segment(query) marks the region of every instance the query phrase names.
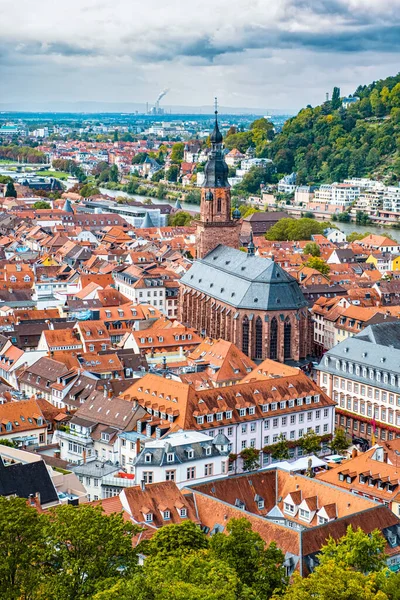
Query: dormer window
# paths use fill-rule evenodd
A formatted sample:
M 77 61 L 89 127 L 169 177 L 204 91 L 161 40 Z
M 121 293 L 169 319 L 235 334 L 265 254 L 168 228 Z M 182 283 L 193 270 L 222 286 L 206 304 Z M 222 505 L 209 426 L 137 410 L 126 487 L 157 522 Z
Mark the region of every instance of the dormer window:
M 6 431 L 12 431 L 12 423 L 10 422 L 6 424 Z
M 174 453 L 168 453 L 167 456 L 167 462 L 173 462 L 174 460 Z
M 246 410 L 245 408 L 241 408 L 240 410 L 239 408 L 239 416 L 245 416 L 246 414 Z
M 204 416 L 198 416 L 197 419 L 197 424 L 203 424 L 204 422 Z
M 224 413 L 220 412 L 216 414 L 216 418 L 218 422 L 219 421 L 223 420 L 223 414 Z
M 148 522 L 152 522 L 153 520 L 153 513 L 146 513 L 145 516 L 145 521 Z
M 146 453 L 145 456 L 145 462 L 149 463 L 152 462 L 152 454 L 148 453 Z
M 182 508 L 179 510 L 179 514 L 181 518 L 186 518 L 187 516 L 187 510 L 186 508 Z
M 328 519 L 320 515 L 318 515 L 318 525 L 322 525 L 328 523 Z
M 284 505 L 284 512 L 288 513 L 289 514 L 294 514 L 295 510 L 295 506 L 289 503 L 285 502 Z
M 299 517 L 301 520 L 308 521 L 310 520 L 310 511 L 305 509 L 300 509 L 299 513 Z
M 262 408 L 262 412 L 268 412 L 268 404 L 263 404 L 261 408 Z
M 255 413 L 255 407 L 249 407 L 249 415 L 254 415 Z
M 264 499 L 260 498 L 257 503 L 258 509 L 260 510 L 264 509 L 265 504 Z
M 211 450 L 212 452 L 211 446 L 207 446 L 205 449 L 206 453 L 207 456 L 211 455 Z
M 169 510 L 165 510 L 164 512 L 163 510 L 163 519 L 165 520 L 169 520 L 171 517 L 170 511 Z
M 272 411 L 277 410 L 277 403 L 272 403 L 271 405 L 271 409 Z
M 110 438 L 109 434 L 107 433 L 102 432 L 101 437 L 102 440 L 108 442 Z
M 213 422 L 214 415 L 212 414 L 208 414 L 207 417 L 207 422 Z

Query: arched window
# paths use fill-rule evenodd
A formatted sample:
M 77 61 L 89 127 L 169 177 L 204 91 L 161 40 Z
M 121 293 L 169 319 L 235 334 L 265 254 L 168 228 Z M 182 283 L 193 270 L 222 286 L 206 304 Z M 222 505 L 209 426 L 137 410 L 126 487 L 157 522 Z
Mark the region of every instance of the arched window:
M 289 318 L 287 317 L 284 324 L 284 358 L 285 360 L 291 358 L 291 324 Z
M 258 359 L 262 359 L 263 357 L 263 330 L 262 321 L 260 317 L 257 317 L 256 321 L 255 332 L 256 330 L 255 351 L 255 358 Z
M 276 318 L 274 317 L 271 322 L 270 329 L 270 359 L 275 360 L 277 359 L 277 348 L 278 328 L 278 324 Z
M 249 321 L 247 316 L 246 315 L 243 319 L 242 324 L 242 350 L 247 356 L 249 353 Z
M 220 213 L 222 209 L 222 205 L 221 198 L 218 198 L 217 201 L 217 213 Z

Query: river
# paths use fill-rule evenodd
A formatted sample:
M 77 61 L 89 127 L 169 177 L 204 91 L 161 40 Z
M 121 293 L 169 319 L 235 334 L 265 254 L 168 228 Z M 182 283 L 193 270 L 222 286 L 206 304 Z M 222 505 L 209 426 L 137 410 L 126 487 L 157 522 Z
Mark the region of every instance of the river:
M 369 232 L 377 234 L 387 235 L 400 242 L 400 230 L 376 225 L 366 225 L 368 226 L 358 225 L 354 223 L 333 223 L 347 235 L 355 231 L 361 233 L 365 233 Z M 142 196 L 134 194 L 129 194 L 125 192 L 117 190 L 109 190 L 105 188 L 100 188 L 101 193 L 114 198 L 120 196 L 130 198 L 140 202 L 142 202 L 148 198 L 148 196 Z M 199 212 L 201 208 L 197 205 L 190 204 L 182 202 L 182 208 L 191 212 Z M 169 204 L 173 206 L 176 202 L 167 200 L 160 200 L 156 198 L 152 198 L 152 201 L 156 204 Z
M 142 196 L 135 194 L 131 194 L 118 190 L 111 190 L 104 188 L 100 187 L 100 192 L 105 195 L 107 195 L 114 198 L 119 197 L 124 197 L 128 198 L 133 199 L 139 202 L 143 202 L 145 200 L 150 198 L 154 204 L 168 204 L 174 206 L 175 204 L 175 200 L 160 200 L 157 198 L 151 198 L 148 196 Z M 182 208 L 190 212 L 200 212 L 200 206 L 183 202 L 181 203 Z

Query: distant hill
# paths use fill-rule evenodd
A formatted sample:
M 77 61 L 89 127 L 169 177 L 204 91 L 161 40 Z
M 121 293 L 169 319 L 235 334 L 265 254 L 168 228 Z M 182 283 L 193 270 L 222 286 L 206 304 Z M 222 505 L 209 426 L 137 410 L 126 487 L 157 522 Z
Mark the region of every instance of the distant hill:
M 275 163 L 278 173 L 298 172 L 298 184 L 313 183 L 328 183 L 350 177 L 374 176 L 382 178 L 389 183 L 397 183 L 400 178 L 400 74 L 358 88 L 353 95 L 360 99 L 346 109 L 342 107 L 339 90 L 335 88 L 332 100 L 314 108 L 310 106 L 300 111 L 298 115 L 288 120 L 269 146 L 268 153 Z

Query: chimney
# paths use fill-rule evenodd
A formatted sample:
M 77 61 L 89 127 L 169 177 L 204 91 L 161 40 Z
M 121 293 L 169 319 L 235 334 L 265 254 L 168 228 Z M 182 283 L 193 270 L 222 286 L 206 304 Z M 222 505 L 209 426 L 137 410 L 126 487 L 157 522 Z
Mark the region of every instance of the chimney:
M 37 505 L 40 507 L 41 505 L 41 499 L 40 492 L 37 492 L 35 496 Z
M 140 441 L 138 438 L 136 441 L 136 454 L 137 456 L 140 454 L 141 448 Z
M 358 456 L 358 452 L 356 448 L 353 448 L 352 453 L 352 459 L 357 457 Z
M 141 491 L 143 491 L 144 492 L 146 488 L 145 487 L 145 481 L 143 478 L 140 483 L 141 487 Z

